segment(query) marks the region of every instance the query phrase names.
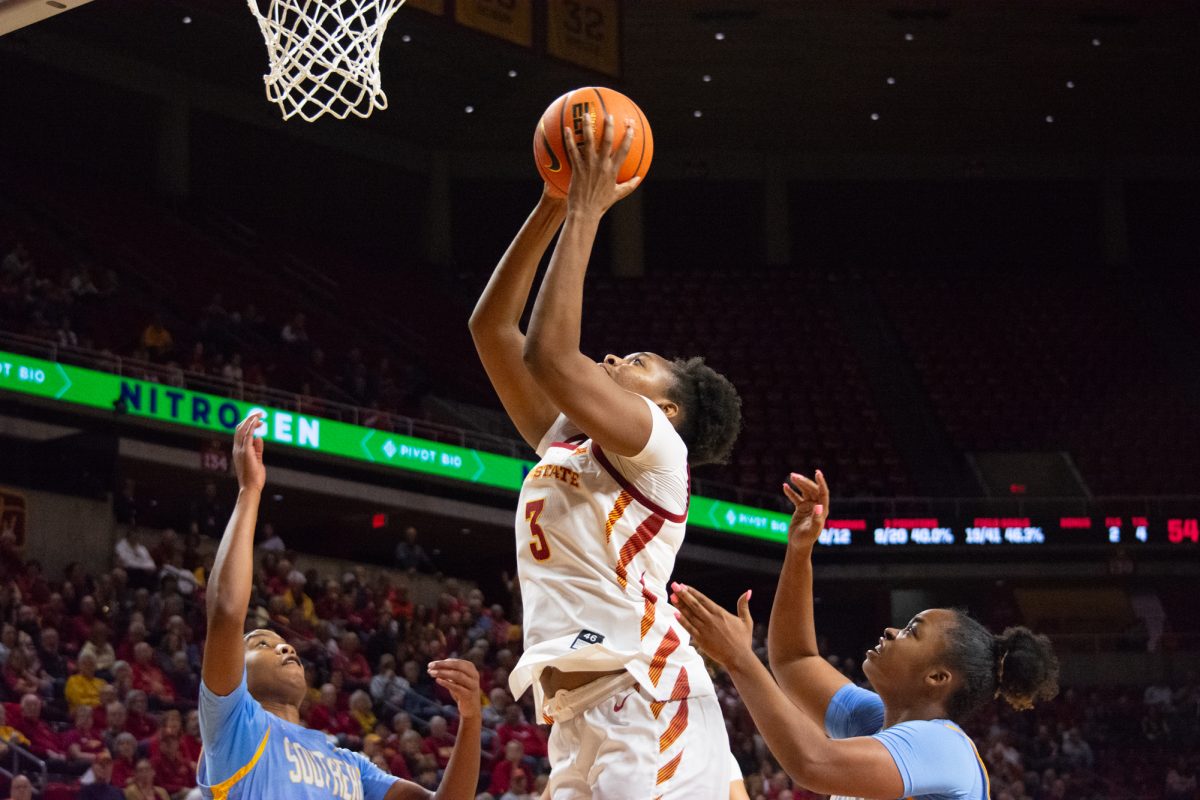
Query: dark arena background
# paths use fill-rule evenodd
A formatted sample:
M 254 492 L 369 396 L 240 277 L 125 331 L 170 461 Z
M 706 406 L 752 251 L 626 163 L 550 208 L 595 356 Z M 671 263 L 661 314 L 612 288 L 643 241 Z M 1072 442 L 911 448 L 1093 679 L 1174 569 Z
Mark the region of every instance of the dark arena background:
M 94 778 L 76 709 L 94 707 L 92 730 L 117 757 L 113 781 L 120 788 L 144 755 L 173 799 L 194 791 L 205 580 L 237 491 L 230 463 L 231 428 L 254 407 L 266 413 L 268 483 L 260 516 L 251 618 L 286 634 L 301 653 L 312 690 L 305 721 L 432 789 L 449 734 L 429 724 L 448 701 L 423 673 L 427 660 L 453 654 L 476 663 L 487 695 L 480 797 L 505 795 L 493 776 L 512 738 L 521 741 L 535 794 L 546 771 L 545 734 L 528 694 L 509 715 L 506 677 L 522 647 L 513 529 L 516 490 L 535 459 L 502 411 L 473 350 L 466 320 L 493 267 L 541 192 L 529 145 L 542 109 L 573 86 L 608 85 L 635 99 L 654 127 L 655 161 L 643 186 L 605 217 L 586 278 L 583 352 L 702 354 L 739 387 L 745 423 L 730 464 L 695 469 L 688 532 L 674 575 L 727 606 L 750 587 L 761 654 L 791 507 L 777 489 L 790 471 L 825 471 L 834 500 L 814 561 L 822 653 L 853 681 L 881 629 L 930 606 L 962 606 L 994 630 L 1020 623 L 1050 635 L 1062 664 L 1062 693 L 1028 713 L 997 704 L 969 726 L 999 800 L 1196 798 L 1200 758 L 1200 7 L 1170 0 L 830 1 L 410 0 L 388 25 L 380 60 L 388 107 L 367 119 L 286 121 L 263 94 L 264 41 L 245 3 L 114 0 L 56 3 L 0 1 L 0 709 L 0 783 L 16 796 L 67 799 Z M 750 798 L 811 798 L 773 760 L 726 676 L 714 678 Z M 411 683 L 387 702 L 372 693 L 356 716 L 327 712 L 318 689 L 331 682 L 343 704 L 389 665 Z M 103 654 L 99 680 L 75 673 L 86 649 Z

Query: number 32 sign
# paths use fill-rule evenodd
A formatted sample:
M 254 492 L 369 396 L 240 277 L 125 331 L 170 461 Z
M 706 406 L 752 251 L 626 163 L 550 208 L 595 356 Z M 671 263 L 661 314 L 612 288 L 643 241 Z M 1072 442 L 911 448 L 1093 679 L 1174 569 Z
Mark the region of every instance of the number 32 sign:
M 551 0 L 548 4 L 547 31 L 547 50 L 550 55 L 615 77 L 620 76 L 620 49 L 619 0 Z

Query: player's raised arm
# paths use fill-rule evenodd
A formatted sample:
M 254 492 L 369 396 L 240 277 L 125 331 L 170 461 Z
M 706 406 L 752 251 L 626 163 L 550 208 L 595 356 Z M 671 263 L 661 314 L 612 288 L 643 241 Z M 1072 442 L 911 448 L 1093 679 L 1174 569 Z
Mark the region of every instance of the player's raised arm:
M 572 134 L 565 130 L 563 138 L 572 169 L 566 220 L 537 297 L 524 346 L 524 362 L 550 401 L 587 435 L 606 449 L 628 457 L 643 451 L 652 430 L 652 416 L 644 400 L 611 380 L 602 367 L 579 352 L 584 278 L 601 217 L 614 203 L 631 193 L 641 180 L 636 178 L 619 185 L 615 179 L 635 136 L 632 121 L 621 121 L 624 138 L 614 153 L 613 148 L 615 124 L 611 116 L 606 117 L 602 144 L 597 151 L 590 125 L 583 125 L 584 144 L 577 148 Z
M 554 196 L 546 189 L 532 212 L 498 263 L 470 318 L 469 328 L 482 364 L 507 413 L 522 436 L 532 447 L 536 446 L 559 412 L 535 382 L 523 360 L 525 336 L 520 327 L 520 322 L 539 263 L 565 216 L 566 202 L 564 198 Z
M 680 622 L 692 637 L 693 643 L 728 671 L 768 748 L 790 777 L 805 788 L 818 793 L 875 798 L 897 798 L 903 795 L 905 787 L 899 768 L 886 747 L 876 739 L 866 736 L 835 740 L 829 738 L 820 723 L 795 708 L 752 650 L 751 640 L 752 622 L 749 611 L 749 592 L 738 601 L 738 616 L 734 616 L 691 587 L 675 585 L 672 600 L 680 609 Z
M 818 651 L 813 606 L 813 580 L 812 553 L 829 511 L 829 490 L 822 473 L 818 469 L 815 481 L 794 472 L 782 489 L 795 508 L 789 525 L 788 544 L 771 614 L 768 632 L 768 652 L 772 673 L 784 693 L 816 722 L 823 724 L 830 699 L 839 689 L 850 681 L 823 658 Z
M 205 644 L 202 667 L 202 678 L 205 686 L 215 695 L 226 696 L 233 692 L 241 683 L 245 661 L 245 650 L 242 639 L 253 579 L 253 540 L 261 494 L 265 481 L 265 469 L 262 458 L 264 442 L 254 435 L 260 421 L 260 415 L 251 415 L 240 423 L 234 434 L 233 459 L 239 485 L 238 499 L 218 549 L 207 590 L 208 635 Z

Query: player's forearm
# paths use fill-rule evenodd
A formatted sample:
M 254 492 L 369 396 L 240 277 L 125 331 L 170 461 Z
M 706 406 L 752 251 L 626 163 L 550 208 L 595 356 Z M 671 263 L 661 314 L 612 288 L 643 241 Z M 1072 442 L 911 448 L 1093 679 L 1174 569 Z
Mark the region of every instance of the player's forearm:
M 524 350 L 525 361 L 533 371 L 562 365 L 569 359 L 577 359 L 579 354 L 584 281 L 588 263 L 600 221 L 600 213 L 571 210 L 568 215 L 534 306 Z
M 750 713 L 769 750 L 783 768 L 793 779 L 802 784 L 829 743 L 826 733 L 806 714 L 798 713 L 795 707 L 752 651 L 747 650 L 744 657 L 726 667 L 737 689 L 742 702 Z
M 768 654 L 772 667 L 807 657 L 819 657 L 814 615 L 813 590 L 812 547 L 789 545 L 779 579 L 768 628 Z
M 207 610 L 210 621 L 218 617 L 244 619 L 248 607 L 253 584 L 253 540 L 261 494 L 260 489 L 247 487 L 240 490 L 238 499 L 219 546 L 207 587 Z
M 454 749 L 443 776 L 442 782 L 434 796 L 435 800 L 472 800 L 476 795 L 481 757 L 481 716 L 461 718 Z
M 469 325 L 472 332 L 477 338 L 496 328 L 516 328 L 519 324 L 541 259 L 562 222 L 566 204 L 552 202 L 543 198 L 531 213 L 497 265 L 470 318 Z

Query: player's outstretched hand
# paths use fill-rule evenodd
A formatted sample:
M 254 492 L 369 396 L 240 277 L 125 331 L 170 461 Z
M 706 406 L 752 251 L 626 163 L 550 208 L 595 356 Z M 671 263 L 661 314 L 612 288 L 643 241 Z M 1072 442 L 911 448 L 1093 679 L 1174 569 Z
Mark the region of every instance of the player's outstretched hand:
M 739 660 L 748 656 L 754 658 L 752 643 L 753 622 L 748 607 L 751 594 L 749 590 L 738 599 L 737 616 L 730 614 L 698 590 L 683 584 L 673 583 L 671 601 L 677 608 L 676 616 L 691 636 L 693 644 L 723 667 L 729 668 Z
M 471 662 L 460 659 L 446 659 L 430 662 L 428 671 L 438 684 L 449 691 L 456 703 L 462 719 L 478 718 L 481 714 L 481 698 L 479 676 L 476 668 Z
M 568 196 L 568 208 L 602 214 L 611 206 L 634 191 L 641 182 L 641 177 L 635 177 L 623 183 L 617 183 L 617 176 L 631 148 L 634 137 L 634 119 L 623 120 L 623 138 L 614 152 L 616 124 L 612 115 L 605 115 L 602 142 L 598 150 L 594 140 L 593 125 L 583 125 L 583 145 L 577 145 L 571 128 L 564 128 L 563 141 L 572 170 Z
M 255 489 L 261 491 L 265 484 L 265 467 L 263 463 L 264 440 L 254 435 L 263 417 L 259 412 L 250 415 L 240 423 L 235 431 L 232 455 L 240 489 Z
M 793 504 L 794 511 L 789 524 L 788 537 L 789 546 L 808 548 L 814 546 L 822 531 L 828 515 L 830 499 L 829 489 L 822 472 L 817 469 L 814 480 L 794 472 L 789 475 L 790 482 L 782 484 L 784 493 Z

